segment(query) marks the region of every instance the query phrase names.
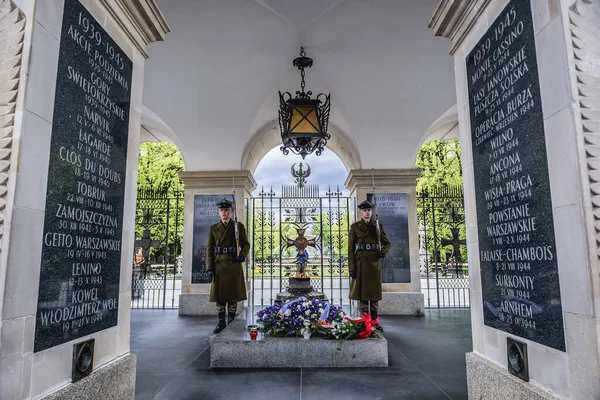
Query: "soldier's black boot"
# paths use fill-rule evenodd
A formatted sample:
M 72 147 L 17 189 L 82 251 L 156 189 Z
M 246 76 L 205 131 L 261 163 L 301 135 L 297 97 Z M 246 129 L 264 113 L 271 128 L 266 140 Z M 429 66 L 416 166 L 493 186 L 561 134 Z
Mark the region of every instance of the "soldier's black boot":
M 234 320 L 236 316 L 235 313 L 231 313 L 233 314 L 228 314 L 228 320 L 227 324 L 229 325 Z
M 218 316 L 219 320 L 219 321 L 213 332 L 216 333 L 220 333 L 226 327 L 225 318 L 225 312 L 219 312 Z
M 371 314 L 372 319 L 377 319 L 378 317 L 378 312 L 374 310 Z M 383 328 L 378 324 L 376 327 L 377 330 L 383 332 Z

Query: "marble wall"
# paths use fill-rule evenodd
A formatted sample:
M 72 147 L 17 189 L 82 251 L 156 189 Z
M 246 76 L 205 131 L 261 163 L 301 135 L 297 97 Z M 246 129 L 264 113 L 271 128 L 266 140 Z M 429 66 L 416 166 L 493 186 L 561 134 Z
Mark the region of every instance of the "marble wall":
M 133 70 L 125 177 L 123 230 L 118 303 L 118 320 L 117 326 L 35 353 L 33 346 L 41 260 L 44 217 L 57 70 L 64 0 L 16 0 L 16 4 L 27 19 L 21 78 L 26 84 L 21 87 L 15 120 L 14 140 L 15 148 L 10 174 L 12 185 L 7 211 L 10 216 L 5 223 L 5 238 L 0 268 L 5 271 L 5 277 L 0 286 L 4 288 L 3 305 L 0 357 L 0 398 L 25 398 L 43 396 L 71 382 L 72 343 L 95 337 L 94 369 L 99 368 L 129 352 L 129 333 L 131 286 L 131 251 L 134 238 L 134 221 L 137 174 L 137 158 L 139 145 L 144 65 L 145 58 L 111 13 L 97 0 L 81 0 L 96 20 L 133 62 Z
M 557 350 L 527 339 L 519 338 L 528 344 L 530 385 L 541 388 L 554 396 L 564 398 L 596 398 L 600 393 L 600 380 L 598 376 L 598 324 L 597 305 L 599 292 L 593 290 L 597 275 L 597 261 L 595 239 L 592 231 L 593 219 L 585 211 L 590 209 L 589 180 L 585 170 L 586 165 L 584 143 L 578 124 L 578 90 L 575 85 L 573 48 L 569 19 L 573 3 L 590 3 L 584 2 L 553 0 L 541 1 L 533 0 L 531 4 L 548 166 L 552 212 L 554 223 L 566 351 Z M 507 369 L 506 339 L 510 334 L 484 325 L 480 264 L 476 201 L 475 172 L 477 168 L 473 161 L 466 59 L 504 8 L 509 4 L 509 0 L 493 0 L 485 6 L 480 1 L 468 17 L 474 24 L 463 30 L 464 36 L 454 35 L 455 73 L 465 187 L 466 216 L 471 286 L 471 302 L 474 351 L 503 369 Z M 482 12 L 475 18 L 477 10 Z

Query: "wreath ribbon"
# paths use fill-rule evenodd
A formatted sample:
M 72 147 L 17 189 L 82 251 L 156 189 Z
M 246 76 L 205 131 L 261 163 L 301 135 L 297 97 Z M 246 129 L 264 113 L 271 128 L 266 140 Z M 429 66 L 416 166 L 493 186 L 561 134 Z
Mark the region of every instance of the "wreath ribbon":
M 356 338 L 360 339 L 367 338 L 376 328 L 379 324 L 379 318 L 373 319 L 369 313 L 363 311 L 362 317 L 354 319 L 345 316 L 345 320 L 355 324 L 364 323 L 365 325 L 365 330 L 359 333 Z

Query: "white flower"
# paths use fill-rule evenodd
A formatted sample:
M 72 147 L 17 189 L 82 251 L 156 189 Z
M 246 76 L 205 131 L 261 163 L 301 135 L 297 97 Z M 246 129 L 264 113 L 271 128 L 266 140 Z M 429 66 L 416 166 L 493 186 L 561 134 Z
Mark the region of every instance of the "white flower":
M 305 313 L 306 316 L 310 316 L 311 315 L 311 311 L 310 310 L 306 310 Z
M 291 316 L 292 312 L 291 309 L 288 308 L 285 312 L 284 315 L 287 317 Z
M 324 308 L 319 308 L 318 311 L 319 314 L 322 314 L 324 310 L 322 309 Z
M 311 325 L 311 322 L 307 320 L 306 319 L 303 323 L 305 327 L 306 326 L 307 327 Z

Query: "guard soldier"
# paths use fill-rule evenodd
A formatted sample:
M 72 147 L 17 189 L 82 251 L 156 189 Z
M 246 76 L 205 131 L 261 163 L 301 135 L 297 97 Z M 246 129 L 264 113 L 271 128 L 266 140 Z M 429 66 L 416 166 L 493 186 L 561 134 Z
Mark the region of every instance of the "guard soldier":
M 364 201 L 358 206 L 361 219 L 352 225 L 349 232 L 348 253 L 349 274 L 352 279 L 350 287 L 349 299 L 358 300 L 360 311 L 369 313 L 374 320 L 378 317 L 378 301 L 382 299 L 382 267 L 381 260 L 390 249 L 391 245 L 381 224 L 380 225 L 380 234 L 381 248 L 379 248 L 376 225 L 376 221 L 372 219 L 372 204 L 368 201 Z M 382 327 L 378 326 L 379 330 L 383 331 Z
M 207 272 L 212 282 L 209 301 L 217 303 L 219 321 L 213 332 L 218 334 L 226 327 L 225 314 L 228 313 L 228 324 L 234 320 L 237 310 L 237 303 L 247 299 L 242 264 L 245 260 L 250 248 L 244 225 L 231 220 L 232 208 L 232 202 L 226 199 L 218 202 L 220 221 L 211 226 L 208 237 L 207 254 Z M 235 228 L 236 222 L 238 226 L 239 238 L 239 257 L 237 254 Z

